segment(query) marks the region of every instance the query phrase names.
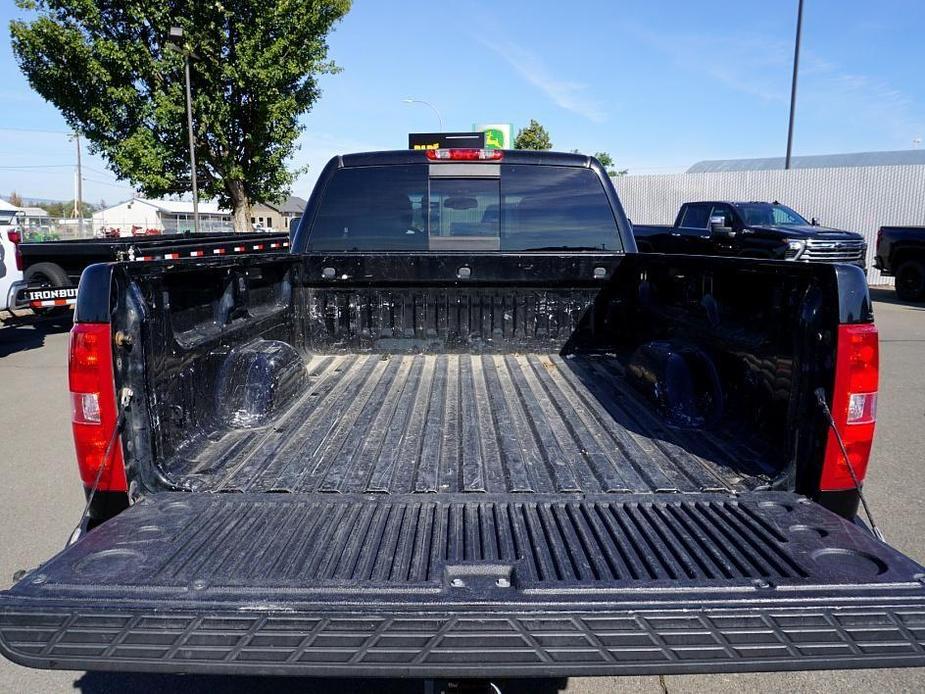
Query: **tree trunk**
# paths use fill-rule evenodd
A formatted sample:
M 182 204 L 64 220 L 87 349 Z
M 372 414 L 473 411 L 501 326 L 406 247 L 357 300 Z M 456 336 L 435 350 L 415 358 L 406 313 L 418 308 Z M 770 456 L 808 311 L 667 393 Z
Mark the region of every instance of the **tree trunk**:
M 243 184 L 239 181 L 228 181 L 226 185 L 232 205 L 232 219 L 233 227 L 235 232 L 243 232 L 252 231 L 253 227 L 251 220 L 251 204 L 244 190 Z

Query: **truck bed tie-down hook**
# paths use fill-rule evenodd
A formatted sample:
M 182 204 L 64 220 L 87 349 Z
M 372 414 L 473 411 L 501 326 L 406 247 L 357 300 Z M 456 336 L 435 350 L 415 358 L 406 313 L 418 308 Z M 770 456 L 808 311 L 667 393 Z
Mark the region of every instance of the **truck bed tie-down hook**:
M 82 535 L 85 524 L 88 519 L 91 506 L 103 475 L 111 461 L 115 446 L 122 432 L 125 422 L 124 408 L 128 405 L 133 395 L 133 390 L 124 387 L 120 395 L 120 411 L 111 437 L 107 445 L 101 462 L 92 485 L 87 496 L 87 500 L 79 521 L 69 538 L 68 544 L 72 544 Z
M 884 535 L 875 522 L 863 492 L 860 482 L 853 465 L 850 459 L 842 437 L 837 427 L 832 414 L 825 399 L 825 393 L 824 389 L 820 387 L 815 392 L 816 398 L 835 436 L 848 470 L 851 477 L 860 500 L 870 524 L 872 533 L 882 542 L 886 542 Z

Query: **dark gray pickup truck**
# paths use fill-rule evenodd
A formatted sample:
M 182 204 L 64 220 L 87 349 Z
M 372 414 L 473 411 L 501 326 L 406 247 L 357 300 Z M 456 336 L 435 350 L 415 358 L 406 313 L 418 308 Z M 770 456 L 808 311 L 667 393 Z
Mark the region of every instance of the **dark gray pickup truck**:
M 577 155 L 489 150 L 357 153 L 332 159 L 320 177 L 287 256 L 249 256 L 93 265 L 81 277 L 70 349 L 73 431 L 88 508 L 68 546 L 0 595 L 0 651 L 29 667 L 240 674 L 456 677 L 551 676 L 908 666 L 925 664 L 925 569 L 880 540 L 855 517 L 875 426 L 878 345 L 864 275 L 856 266 L 636 254 L 632 234 L 609 178 L 595 160 Z

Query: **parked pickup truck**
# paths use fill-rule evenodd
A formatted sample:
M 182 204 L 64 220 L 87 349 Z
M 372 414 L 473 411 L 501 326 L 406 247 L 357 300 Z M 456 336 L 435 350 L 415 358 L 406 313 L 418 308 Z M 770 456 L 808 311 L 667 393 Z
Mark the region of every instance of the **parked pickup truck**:
M 866 242 L 860 234 L 817 226 L 815 220 L 808 221 L 788 207 L 777 202 L 689 202 L 682 205 L 673 226 L 655 225 L 632 225 L 639 252 L 671 253 L 779 259 L 797 261 L 849 263 L 866 268 Z
M 30 308 L 39 313 L 53 313 L 63 311 L 62 307 L 73 305 L 76 301 L 78 281 L 84 269 L 94 263 L 113 261 L 133 261 L 173 260 L 231 254 L 282 251 L 288 249 L 289 239 L 287 234 L 256 233 L 201 233 L 197 234 L 172 234 L 148 237 L 129 237 L 109 239 L 82 239 L 29 243 L 17 243 L 17 263 L 24 276 L 13 288 L 13 299 L 9 307 L 13 309 Z
M 0 312 L 6 311 L 12 299 L 14 283 L 21 281 L 22 275 L 16 264 L 16 245 L 19 241 L 21 232 L 16 218 L 17 210 L 0 210 Z
M 630 226 L 607 174 L 594 159 L 574 154 L 489 150 L 434 150 L 339 155 L 323 169 L 287 255 L 204 257 L 200 261 L 96 264 L 82 273 L 70 346 L 69 378 L 77 459 L 89 506 L 69 545 L 0 595 L 0 651 L 19 664 L 43 668 L 291 675 L 483 678 L 902 666 L 925 665 L 925 568 L 884 543 L 855 518 L 873 436 L 878 374 L 878 345 L 864 273 L 852 266 L 637 254 Z
M 925 301 L 925 226 L 884 226 L 878 230 L 876 252 L 873 264 L 884 276 L 895 276 L 895 290 L 898 297 L 905 301 Z

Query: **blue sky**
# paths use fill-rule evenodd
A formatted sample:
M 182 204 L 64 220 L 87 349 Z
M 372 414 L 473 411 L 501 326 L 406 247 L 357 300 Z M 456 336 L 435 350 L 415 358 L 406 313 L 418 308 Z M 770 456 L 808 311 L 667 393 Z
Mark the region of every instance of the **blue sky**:
M 473 122 L 501 121 L 520 127 L 534 117 L 548 128 L 556 150 L 609 151 L 620 167 L 638 173 L 680 172 L 699 159 L 782 155 L 785 147 L 796 0 L 661 0 L 456 2 L 355 0 L 353 9 L 330 38 L 331 56 L 344 71 L 322 79 L 323 97 L 304 119 L 307 128 L 293 166 L 310 165 L 292 192 L 306 197 L 321 165 L 335 152 L 406 147 L 408 132 L 436 130 L 437 118 L 426 106 L 404 104 L 402 98 L 427 99 L 440 109 L 448 129 L 467 130 Z M 925 137 L 925 40 L 925 2 L 918 0 L 806 0 L 794 152 L 809 154 L 912 148 L 915 137 Z M 73 147 L 62 133 L 67 128 L 55 109 L 32 92 L 16 66 L 7 37 L 0 44 L 0 100 L 0 195 L 14 190 L 32 197 L 71 198 L 73 189 Z M 131 196 L 131 188 L 113 178 L 100 158 L 90 156 L 85 160 L 85 199 L 112 202 Z M 6 2 L 0 12 L 3 27 L 20 12 Z

